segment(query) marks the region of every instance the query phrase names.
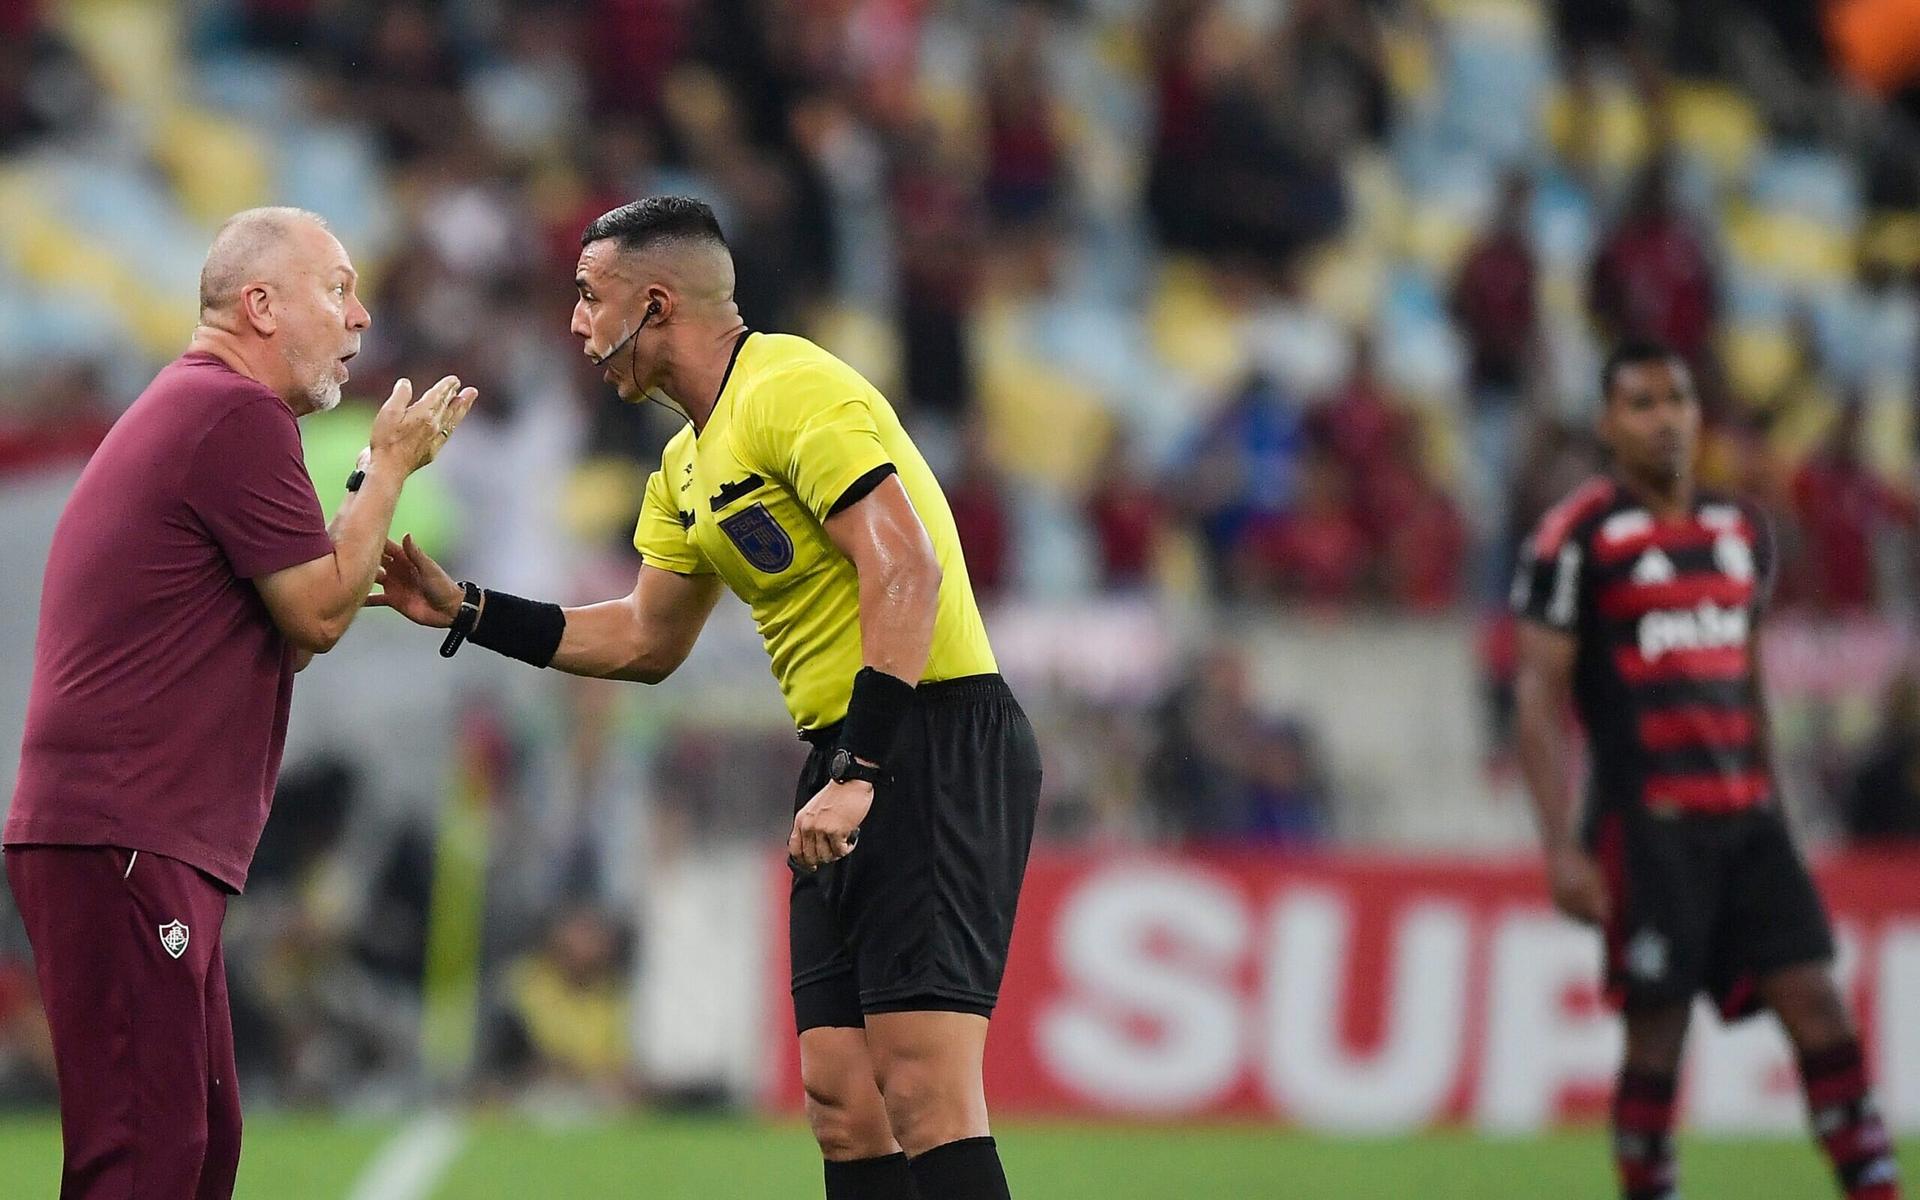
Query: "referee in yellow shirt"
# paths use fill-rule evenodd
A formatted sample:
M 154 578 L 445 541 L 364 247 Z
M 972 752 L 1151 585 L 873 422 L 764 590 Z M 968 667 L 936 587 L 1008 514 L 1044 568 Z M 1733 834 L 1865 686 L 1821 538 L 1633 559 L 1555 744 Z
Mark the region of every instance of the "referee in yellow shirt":
M 450 628 L 443 654 L 467 641 L 527 662 L 589 676 L 658 683 L 684 661 L 725 585 L 749 604 L 793 720 L 813 749 L 798 783 L 789 852 L 795 865 L 790 904 L 792 987 L 809 1120 L 824 1157 L 827 1200 L 1001 1200 L 1010 1194 L 988 1123 L 981 1070 L 989 1017 L 998 996 L 1034 823 L 1041 768 L 1033 729 L 995 667 L 944 493 L 887 402 L 859 373 L 802 337 L 748 331 L 734 306 L 734 262 L 712 210 L 694 199 L 652 196 L 603 214 L 583 231 L 571 330 L 625 401 L 661 400 L 688 419 L 649 479 L 634 541 L 644 561 L 630 596 L 566 609 L 456 582 L 408 540 L 386 551 L 381 602 L 424 625 Z

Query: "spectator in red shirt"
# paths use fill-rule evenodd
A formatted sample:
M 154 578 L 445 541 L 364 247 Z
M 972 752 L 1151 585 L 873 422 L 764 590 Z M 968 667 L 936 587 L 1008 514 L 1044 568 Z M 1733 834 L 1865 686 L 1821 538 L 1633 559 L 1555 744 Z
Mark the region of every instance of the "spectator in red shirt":
M 1415 437 L 1406 436 L 1396 448 L 1397 469 L 1392 473 L 1403 489 L 1395 498 L 1397 515 L 1389 527 L 1382 558 L 1382 581 L 1389 599 L 1400 607 L 1419 613 L 1437 613 L 1451 608 L 1460 598 L 1467 547 L 1466 525 L 1454 500 L 1420 459 Z
M 1315 434 L 1351 476 L 1358 479 L 1391 455 L 1405 420 L 1379 373 L 1374 340 L 1365 329 L 1356 331 L 1353 341 L 1352 367 L 1346 382 L 1314 412 L 1311 423 Z
M 1707 248 L 1672 200 L 1670 162 L 1664 153 L 1657 154 L 1641 175 L 1626 213 L 1604 241 L 1592 269 L 1589 302 L 1607 340 L 1616 343 L 1639 339 L 1665 343 L 1699 369 L 1706 367 L 1717 306 L 1715 270 Z
M 1056 128 L 1054 99 L 1047 80 L 1043 59 L 1045 24 L 1036 11 L 1017 9 L 1013 19 L 1022 27 L 1007 51 L 989 63 L 986 98 L 986 200 L 992 218 L 1000 226 L 1017 226 L 1050 216 L 1056 211 L 1064 168 L 1064 154 Z
M 1492 225 L 1472 244 L 1455 278 L 1450 300 L 1451 309 L 1467 345 L 1470 398 L 1476 408 L 1513 406 L 1532 368 L 1538 336 L 1538 266 L 1528 226 L 1533 199 L 1533 185 L 1526 175 L 1511 171 L 1503 181 L 1501 200 Z
M 973 182 L 951 156 L 931 118 L 917 122 L 902 135 L 892 187 L 899 266 L 901 272 L 899 326 L 905 369 L 907 397 L 911 404 L 952 419 L 962 417 L 972 402 L 974 383 L 972 352 L 966 319 L 975 299 L 983 234 L 982 203 Z
M 1366 534 L 1352 514 L 1348 483 L 1336 459 L 1322 451 L 1308 458 L 1301 471 L 1299 501 L 1289 514 L 1252 521 L 1241 538 L 1236 559 L 1238 581 L 1252 593 L 1296 597 L 1318 608 L 1347 608 L 1358 599 L 1369 561 Z
M 1519 450 L 1527 395 L 1539 348 L 1538 265 L 1528 226 L 1533 198 L 1531 179 L 1518 171 L 1507 174 L 1495 220 L 1472 246 L 1455 278 L 1449 304 L 1468 349 L 1468 440 L 1464 486 L 1474 525 L 1474 574 L 1479 592 L 1490 598 L 1502 594 L 1511 571 L 1507 483 L 1513 473 Z
M 1862 409 L 1857 401 L 1846 404 L 1825 446 L 1798 469 L 1792 486 L 1793 502 L 1803 550 L 1798 593 L 1820 611 L 1837 614 L 1869 611 L 1874 605 L 1877 590 L 1874 546 L 1881 533 L 1894 524 L 1912 530 L 1917 516 L 1914 500 L 1880 480 L 1859 455 Z
M 1087 500 L 1086 513 L 1096 539 L 1103 586 L 1114 590 L 1144 587 L 1150 580 L 1159 539 L 1168 515 L 1164 499 L 1138 469 L 1123 435 L 1116 433 L 1097 472 L 1097 481 Z
M 1012 564 L 1012 519 L 1007 504 L 1005 486 L 987 451 L 984 434 L 973 424 L 963 431 L 959 459 L 952 477 L 944 486 L 970 581 L 981 597 L 997 595 L 1009 583 Z

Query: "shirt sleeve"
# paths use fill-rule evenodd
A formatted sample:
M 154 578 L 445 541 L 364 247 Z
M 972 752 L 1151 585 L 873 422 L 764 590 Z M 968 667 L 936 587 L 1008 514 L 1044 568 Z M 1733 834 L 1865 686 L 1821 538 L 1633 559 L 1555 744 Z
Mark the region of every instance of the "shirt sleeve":
M 215 423 L 202 440 L 190 468 L 186 493 L 187 503 L 224 554 L 238 577 L 252 579 L 330 555 L 334 550 L 318 498 L 304 462 L 298 431 L 291 414 L 276 402 L 263 399 L 243 403 Z
M 634 536 L 634 545 L 646 563 L 684 575 L 711 574 L 713 569 L 689 539 L 690 515 L 684 518 L 670 501 L 668 483 L 663 472 L 655 470 L 648 480 Z
M 815 518 L 821 522 L 863 496 L 895 469 L 868 400 L 831 377 L 800 374 L 765 387 L 759 412 L 751 414 L 746 446 L 766 471 L 786 485 Z
M 1510 605 L 1515 615 L 1563 632 L 1573 632 L 1577 627 L 1583 586 L 1584 550 L 1579 538 L 1567 536 L 1550 543 L 1542 530 L 1530 538 L 1522 548 L 1510 598 Z

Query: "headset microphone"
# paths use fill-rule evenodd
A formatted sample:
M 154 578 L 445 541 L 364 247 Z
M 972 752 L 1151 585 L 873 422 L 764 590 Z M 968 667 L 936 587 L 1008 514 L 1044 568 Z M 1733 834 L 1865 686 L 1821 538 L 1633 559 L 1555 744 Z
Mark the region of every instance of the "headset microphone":
M 650 301 L 640 323 L 624 336 L 613 346 L 603 353 L 597 356 L 590 355 L 590 361 L 596 366 L 602 366 L 607 362 L 620 350 L 626 347 L 646 326 L 649 319 L 659 313 L 659 301 Z

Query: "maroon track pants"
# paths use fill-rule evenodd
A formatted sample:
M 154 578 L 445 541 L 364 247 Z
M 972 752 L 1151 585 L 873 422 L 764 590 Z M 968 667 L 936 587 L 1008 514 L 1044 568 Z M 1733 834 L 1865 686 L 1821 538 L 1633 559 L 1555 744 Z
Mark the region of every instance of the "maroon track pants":
M 12 846 L 5 851 L 5 869 L 32 946 L 57 1066 L 64 1149 L 61 1200 L 228 1200 L 232 1192 L 241 1144 L 241 1118 L 221 935 L 228 894 L 209 877 L 186 863 L 145 852 L 106 846 Z

